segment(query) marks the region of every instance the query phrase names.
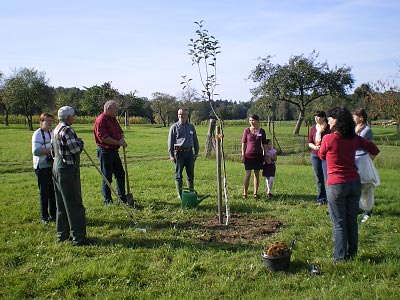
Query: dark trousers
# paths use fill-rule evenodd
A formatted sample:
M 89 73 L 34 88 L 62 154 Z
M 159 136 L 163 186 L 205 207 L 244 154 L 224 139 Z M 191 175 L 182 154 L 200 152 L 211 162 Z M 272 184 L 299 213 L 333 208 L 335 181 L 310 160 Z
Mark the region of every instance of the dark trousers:
M 65 166 L 67 167 L 54 168 L 53 175 L 57 208 L 57 217 L 56 221 L 57 229 L 57 235 L 58 241 L 63 241 L 68 239 L 71 231 L 74 245 L 83 242 L 86 238 L 86 222 L 85 209 L 82 202 L 79 166 Z
M 186 171 L 187 179 L 189 181 L 194 181 L 194 168 L 195 162 L 194 155 L 192 151 L 179 151 L 177 154 L 176 162 L 175 167 L 175 180 L 178 181 L 182 181 L 182 177 L 183 169 L 187 170 Z
M 346 260 L 356 255 L 358 248 L 358 228 L 357 219 L 359 199 L 361 195 L 361 184 L 359 179 L 354 181 L 338 184 L 329 185 L 327 188 L 328 204 L 330 216 L 333 224 L 334 242 L 334 261 Z
M 56 220 L 56 206 L 54 190 L 52 175 L 52 169 L 50 166 L 49 168 L 39 169 L 35 169 L 35 173 L 37 177 L 38 181 L 38 186 L 40 194 L 40 205 L 41 219 L 46 222 L 49 218 Z
M 97 155 L 100 162 L 100 168 L 102 172 L 111 185 L 112 179 L 113 174 L 116 181 L 116 188 L 118 196 L 122 199 L 123 202 L 126 202 L 125 187 L 125 173 L 118 151 L 114 150 L 108 150 L 101 147 L 96 147 Z M 103 179 L 102 184 L 102 192 L 105 203 L 111 202 L 112 198 L 110 189 L 107 185 Z
M 312 154 L 311 153 L 310 158 L 314 173 L 318 191 L 317 202 L 325 202 L 327 198 L 326 194 L 325 183 L 327 179 L 327 175 L 326 162 L 325 160 L 321 160 L 317 154 Z

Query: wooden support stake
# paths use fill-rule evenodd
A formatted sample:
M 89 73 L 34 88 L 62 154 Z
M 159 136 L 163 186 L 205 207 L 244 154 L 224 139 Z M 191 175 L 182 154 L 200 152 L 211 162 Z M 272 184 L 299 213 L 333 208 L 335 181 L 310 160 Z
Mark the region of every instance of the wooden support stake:
M 223 225 L 223 219 L 222 198 L 222 188 L 221 163 L 222 159 L 221 144 L 221 125 L 216 126 L 216 151 L 217 171 L 217 177 L 218 197 L 218 209 L 219 223 Z

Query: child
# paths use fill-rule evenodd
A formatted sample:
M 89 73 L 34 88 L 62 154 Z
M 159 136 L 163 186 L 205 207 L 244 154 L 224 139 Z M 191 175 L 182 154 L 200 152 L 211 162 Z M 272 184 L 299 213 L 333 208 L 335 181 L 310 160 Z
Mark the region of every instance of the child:
M 266 177 L 267 198 L 271 198 L 273 196 L 272 192 L 272 188 L 276 169 L 277 151 L 272 147 L 272 141 L 269 139 L 267 139 L 267 148 L 268 150 L 266 154 L 265 152 L 265 160 L 263 168 L 262 176 Z

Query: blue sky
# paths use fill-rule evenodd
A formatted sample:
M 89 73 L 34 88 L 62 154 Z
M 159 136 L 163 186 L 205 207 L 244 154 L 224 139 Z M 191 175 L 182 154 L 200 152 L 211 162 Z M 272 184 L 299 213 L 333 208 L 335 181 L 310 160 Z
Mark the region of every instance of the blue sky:
M 155 91 L 177 96 L 181 94 L 181 75 L 193 78 L 193 88 L 199 88 L 199 77 L 188 53 L 189 38 L 195 38 L 196 21 L 204 20 L 204 27 L 219 41 L 222 53 L 217 56 L 217 92 L 222 99 L 248 101 L 252 97 L 249 89 L 255 85 L 247 77 L 256 65 L 258 57 L 274 56 L 273 63 L 285 64 L 292 55 L 309 54 L 315 49 L 319 54 L 319 61 L 327 61 L 330 67 L 350 66 L 356 82 L 355 86 L 379 80 L 393 80 L 400 70 L 400 0 L 256 0 L 238 1 L 216 0 L 190 1 L 132 0 L 72 0 L 66 1 L 44 0 L 1 0 L 0 13 L 0 71 L 7 76 L 16 68 L 26 67 L 45 72 L 50 84 L 55 87 L 78 87 L 98 85 L 111 81 L 113 86 L 123 93 L 138 90 L 137 95 L 150 98 Z

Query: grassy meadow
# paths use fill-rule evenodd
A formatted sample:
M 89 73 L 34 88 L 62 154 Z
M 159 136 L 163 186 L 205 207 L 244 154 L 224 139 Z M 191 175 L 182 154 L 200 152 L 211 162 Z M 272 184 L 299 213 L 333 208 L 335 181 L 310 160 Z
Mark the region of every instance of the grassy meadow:
M 148 125 L 132 125 L 126 131 L 127 151 L 131 190 L 139 208 L 131 211 L 135 220 L 130 219 L 120 205 L 104 206 L 101 193 L 101 178 L 84 153 L 81 157 L 81 176 L 83 200 L 86 208 L 88 236 L 97 240 L 96 246 L 74 247 L 69 243 L 56 243 L 55 223 L 44 225 L 40 222 L 38 187 L 32 166 L 31 147 L 31 133 L 21 125 L 0 126 L 0 177 L 1 183 L 0 220 L 0 299 L 232 299 L 400 299 L 400 203 L 398 139 L 394 127 L 373 127 L 376 142 L 382 151 L 376 162 L 382 183 L 375 191 L 376 204 L 372 218 L 359 226 L 359 256 L 350 262 L 332 265 L 333 244 L 332 227 L 326 206 L 317 206 L 315 202 L 316 188 L 308 154 L 283 155 L 278 158 L 277 172 L 274 188 L 275 197 L 269 200 L 242 199 L 243 165 L 233 158 L 240 152 L 239 142 L 244 128 L 240 126 L 225 126 L 224 149 L 231 159 L 226 161 L 230 208 L 232 216 L 249 216 L 279 220 L 281 224 L 275 233 L 254 241 L 245 239 L 233 243 L 208 241 L 200 227 L 190 225 L 193 220 L 217 217 L 216 164 L 214 160 L 199 157 L 196 163 L 195 189 L 201 194 L 211 194 L 195 209 L 181 209 L 174 188 L 174 165 L 168 160 L 167 145 L 168 128 Z M 289 271 L 274 273 L 264 269 L 260 252 L 274 241 L 288 242 L 295 240 Z M 87 152 L 97 161 L 91 125 L 76 124 L 75 128 L 79 137 L 83 138 Z M 287 122 L 275 127 L 280 146 L 297 143 L 298 139 L 290 136 L 295 123 Z M 207 126 L 197 126 L 200 144 L 204 146 L 207 130 Z M 317 264 L 321 272 L 319 276 L 310 275 L 308 271 L 311 263 Z M 259 193 L 266 191 L 263 181 Z M 307 128 L 303 127 L 302 134 L 307 135 Z M 251 182 L 249 194 L 253 193 Z

